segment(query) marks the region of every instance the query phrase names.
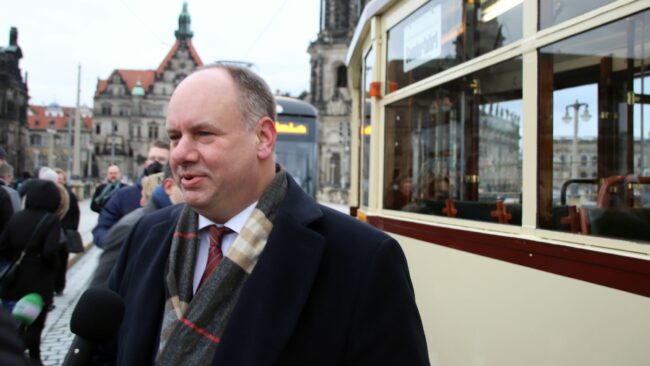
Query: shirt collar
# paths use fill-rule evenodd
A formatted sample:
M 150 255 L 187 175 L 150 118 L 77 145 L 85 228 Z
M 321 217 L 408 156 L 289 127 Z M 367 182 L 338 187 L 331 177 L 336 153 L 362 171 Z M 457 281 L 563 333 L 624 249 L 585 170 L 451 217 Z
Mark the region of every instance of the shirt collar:
M 218 224 L 210 220 L 203 215 L 199 215 L 198 230 L 200 231 L 207 227 L 211 225 L 226 226 L 239 235 L 246 221 L 252 213 L 258 201 L 256 201 L 233 217 L 224 224 Z

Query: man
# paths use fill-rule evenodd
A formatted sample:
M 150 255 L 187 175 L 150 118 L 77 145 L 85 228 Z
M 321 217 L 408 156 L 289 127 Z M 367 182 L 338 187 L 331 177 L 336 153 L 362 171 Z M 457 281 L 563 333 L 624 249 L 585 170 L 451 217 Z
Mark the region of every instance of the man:
M 14 176 L 14 169 L 9 163 L 5 162 L 0 164 L 0 185 L 9 195 L 14 213 L 21 209 L 21 201 L 19 193 L 14 189 L 10 187 Z
M 167 161 L 169 157 L 169 145 L 162 141 L 154 141 L 148 152 L 148 156 L 144 163 L 144 167 L 142 175 L 138 179 L 136 184 L 119 189 L 116 193 L 112 195 L 102 209 L 98 218 L 98 222 L 93 231 L 94 244 L 103 249 L 105 243 L 105 235 L 112 226 L 124 216 L 140 206 L 141 192 L 142 189 L 141 180 L 144 176 L 161 172 L 163 166 Z
M 139 219 L 145 215 L 168 206 L 179 203 L 183 201 L 182 193 L 174 182 L 169 165 L 165 164 L 163 172 L 147 176 L 142 181 L 142 207 L 131 212 L 119 220 L 108 232 L 106 238 L 106 245 L 100 255 L 99 260 L 89 287 L 95 287 L 106 286 L 106 282 L 111 271 L 118 257 L 122 244 L 133 227 Z
M 112 165 L 108 167 L 106 174 L 106 181 L 96 188 L 91 201 L 91 210 L 100 213 L 103 207 L 114 192 L 127 185 L 121 182 L 121 173 L 119 167 L 116 165 Z
M 116 341 L 118 365 L 147 365 L 155 359 L 157 365 L 428 365 L 426 344 L 404 255 L 396 241 L 378 230 L 318 204 L 298 187 L 292 178 L 274 163 L 275 129 L 275 101 L 266 83 L 250 70 L 224 65 L 217 65 L 194 72 L 177 85 L 168 105 L 167 132 L 171 141 L 170 166 L 186 200 L 186 206 L 172 206 L 143 217 L 136 225 L 125 242 L 109 281 L 110 287 L 123 297 L 125 304 L 124 319 Z

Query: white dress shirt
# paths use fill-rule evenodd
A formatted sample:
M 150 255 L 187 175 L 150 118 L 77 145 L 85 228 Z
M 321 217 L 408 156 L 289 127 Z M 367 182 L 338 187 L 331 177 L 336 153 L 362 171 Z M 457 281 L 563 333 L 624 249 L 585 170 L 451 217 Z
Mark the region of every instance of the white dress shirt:
M 193 281 L 193 293 L 196 293 L 202 276 L 207 265 L 209 249 L 209 231 L 204 229 L 211 225 L 215 225 L 219 227 L 225 226 L 233 231 L 225 235 L 222 239 L 222 252 L 224 257 L 234 242 L 237 236 L 241 231 L 246 221 L 249 217 L 256 206 L 257 202 L 255 202 L 223 224 L 216 223 L 201 215 L 199 215 L 198 227 L 200 236 L 199 246 L 195 263 Z

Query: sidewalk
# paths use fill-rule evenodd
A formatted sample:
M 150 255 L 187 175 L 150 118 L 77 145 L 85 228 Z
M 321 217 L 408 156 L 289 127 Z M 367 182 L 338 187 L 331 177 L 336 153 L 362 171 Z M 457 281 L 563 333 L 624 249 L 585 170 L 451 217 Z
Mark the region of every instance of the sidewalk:
M 74 336 L 69 327 L 70 319 L 75 306 L 79 298 L 86 288 L 91 278 L 97 263 L 101 250 L 93 246 L 67 271 L 67 281 L 66 288 L 63 295 L 54 298 L 55 307 L 48 315 L 45 327 L 43 331 L 41 347 L 42 358 L 44 365 L 61 365 L 63 361 Z

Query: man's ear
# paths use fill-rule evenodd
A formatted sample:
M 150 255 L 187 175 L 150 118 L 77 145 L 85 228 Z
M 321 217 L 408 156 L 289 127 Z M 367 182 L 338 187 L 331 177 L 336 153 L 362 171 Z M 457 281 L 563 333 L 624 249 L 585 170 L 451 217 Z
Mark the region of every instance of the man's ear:
M 170 196 L 174 185 L 173 178 L 167 178 L 163 180 L 162 185 L 165 192 L 167 196 Z
M 266 160 L 272 158 L 274 150 L 277 134 L 274 121 L 268 117 L 263 117 L 258 123 L 256 128 L 257 146 L 257 155 L 260 160 Z

